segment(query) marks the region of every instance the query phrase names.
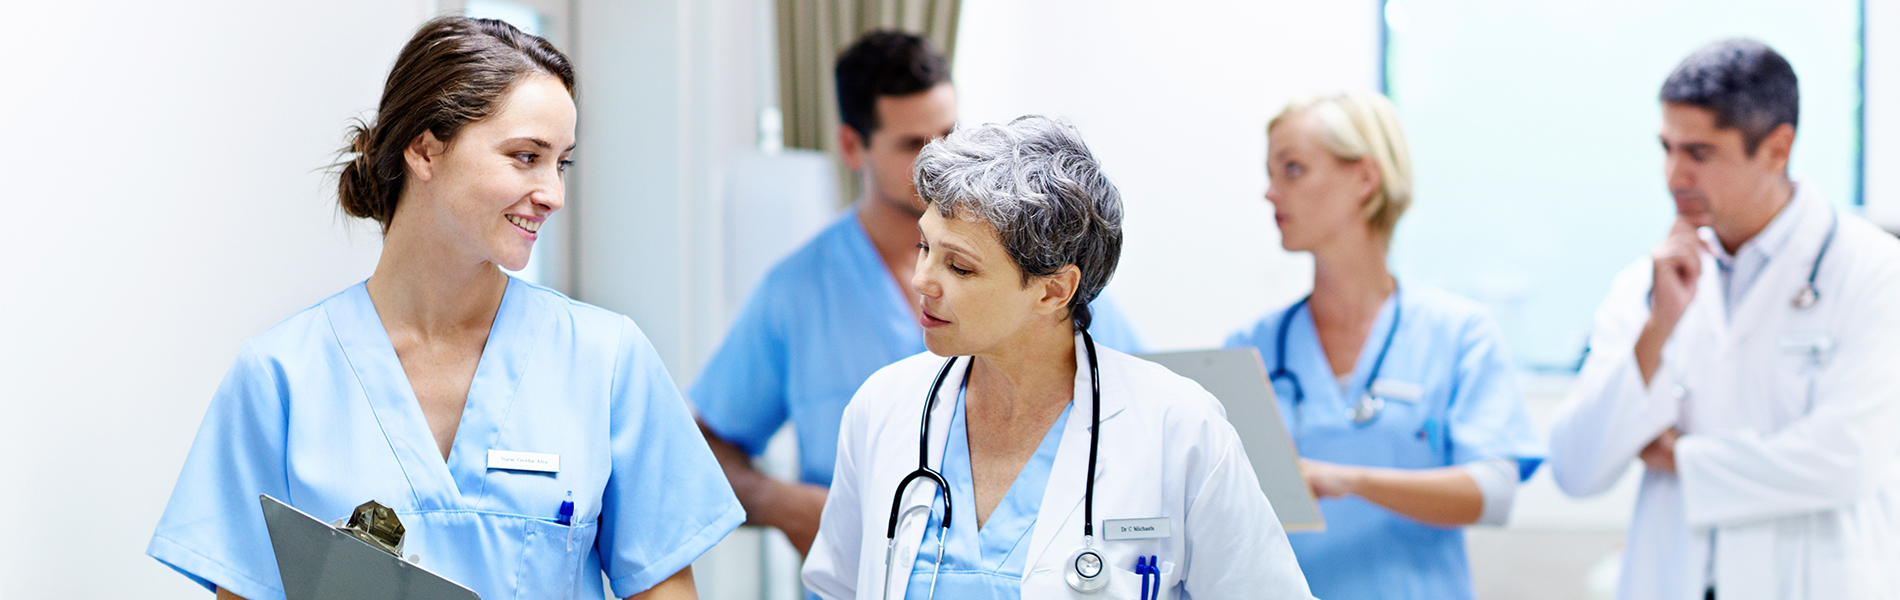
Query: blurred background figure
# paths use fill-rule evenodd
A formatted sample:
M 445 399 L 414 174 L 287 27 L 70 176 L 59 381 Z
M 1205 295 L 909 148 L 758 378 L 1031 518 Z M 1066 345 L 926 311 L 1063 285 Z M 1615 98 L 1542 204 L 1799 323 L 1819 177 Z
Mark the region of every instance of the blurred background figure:
M 1683 60 L 1661 86 L 1663 166 L 1677 215 L 1676 224 L 1649 255 L 1620 272 L 1597 314 L 1588 360 L 1552 432 L 1552 470 L 1564 492 L 1588 496 L 1606 491 L 1636 458 L 1646 467 L 1630 528 L 1618 597 L 1628 600 L 1839 598 L 1885 598 L 1900 586 L 1900 435 L 1900 371 L 1893 368 L 1900 338 L 1900 241 L 1856 216 L 1835 209 L 1814 185 L 1788 176 L 1801 103 L 1795 70 L 1778 52 L 1756 40 L 1737 39 L 1708 44 Z
M 1272 378 L 1280 409 L 1302 459 L 1302 468 L 1325 516 L 1326 531 L 1288 535 L 1317 597 L 1344 599 L 1471 598 L 1473 594 L 1461 525 L 1506 523 L 1518 483 L 1530 477 L 1542 460 L 1543 449 L 1526 411 L 1501 334 L 1483 306 L 1427 285 L 1401 285 L 1385 267 L 1392 233 L 1413 199 L 1411 159 L 1394 107 L 1386 98 L 1366 91 L 1292 101 L 1268 126 L 1268 192 L 1285 250 L 1311 253 L 1316 267 L 1311 294 L 1232 336 L 1228 346 L 1258 348 Z

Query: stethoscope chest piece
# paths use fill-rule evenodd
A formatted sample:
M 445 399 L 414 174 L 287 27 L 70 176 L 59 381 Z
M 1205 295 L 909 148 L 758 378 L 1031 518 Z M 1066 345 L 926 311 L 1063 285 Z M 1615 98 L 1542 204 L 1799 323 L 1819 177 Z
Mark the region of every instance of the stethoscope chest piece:
M 1812 283 L 1807 284 L 1809 285 L 1804 286 L 1792 300 L 1792 305 L 1798 309 L 1807 309 L 1813 307 L 1818 301 L 1819 295 L 1818 291 Z
M 1385 404 L 1383 399 L 1368 393 L 1351 409 L 1351 420 L 1357 425 L 1367 425 L 1376 419 L 1382 411 Z
M 1106 560 L 1092 545 L 1092 541 L 1075 551 L 1068 560 L 1065 575 L 1067 583 L 1078 592 L 1087 593 L 1097 592 L 1105 587 L 1108 582 Z

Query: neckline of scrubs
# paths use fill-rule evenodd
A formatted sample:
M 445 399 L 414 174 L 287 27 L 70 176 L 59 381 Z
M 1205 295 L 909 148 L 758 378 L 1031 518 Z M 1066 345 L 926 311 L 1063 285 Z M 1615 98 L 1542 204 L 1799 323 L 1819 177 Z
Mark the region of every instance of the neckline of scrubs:
M 501 425 L 506 421 L 521 380 L 530 363 L 545 320 L 552 317 L 544 311 L 531 311 L 521 303 L 532 300 L 519 279 L 509 277 L 467 393 L 464 407 L 447 460 L 442 457 L 417 398 L 363 282 L 352 288 L 338 307 L 342 313 L 329 319 L 348 362 L 410 487 L 417 511 L 466 508 L 465 498 L 482 496 L 487 448 L 499 448 Z
M 1315 410 L 1323 410 L 1331 415 L 1312 421 L 1318 423 L 1350 419 L 1349 413 L 1360 397 L 1368 392 L 1372 382 L 1366 379 L 1385 344 L 1401 296 L 1396 292 L 1388 296 L 1361 346 L 1360 351 L 1344 385 L 1338 385 L 1339 376 L 1335 374 L 1319 338 L 1309 302 L 1302 303 L 1293 324 L 1285 358 L 1289 368 L 1304 382 L 1308 381 L 1323 382 L 1327 384 L 1305 386 L 1305 399 L 1295 407 L 1294 435 L 1296 442 Z M 1400 345 L 1399 335 L 1393 335 L 1393 346 Z
M 866 259 L 868 273 L 881 282 L 881 287 L 887 291 L 886 297 L 897 314 L 903 315 L 907 321 L 913 320 L 915 312 L 901 286 L 879 252 L 860 219 L 859 209 L 854 208 L 848 218 L 854 235 L 850 236 L 858 254 Z M 918 339 L 921 346 L 921 329 L 918 328 Z
M 951 492 L 965 505 L 945 535 L 942 569 L 937 568 L 935 540 L 941 527 L 942 497 L 940 492 L 934 502 L 913 567 L 905 598 L 921 600 L 932 595 L 933 573 L 937 592 L 948 598 L 1019 598 L 1031 538 L 1066 423 L 1074 405 L 1073 399 L 1062 411 L 982 528 L 978 529 L 973 509 L 975 495 L 965 416 L 965 390 L 960 387 L 943 453 L 942 474 L 951 487 Z

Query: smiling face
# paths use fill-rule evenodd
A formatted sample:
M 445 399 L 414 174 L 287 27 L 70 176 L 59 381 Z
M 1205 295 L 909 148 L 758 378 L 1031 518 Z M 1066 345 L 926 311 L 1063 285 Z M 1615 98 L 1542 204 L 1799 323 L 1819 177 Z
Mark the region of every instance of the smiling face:
M 1763 139 L 1753 156 L 1748 155 L 1741 129 L 1717 127 L 1715 113 L 1705 108 L 1667 102 L 1663 106 L 1663 123 L 1659 138 L 1665 153 L 1665 176 L 1679 216 L 1697 226 L 1716 226 L 1719 234 L 1729 220 L 1756 219 L 1765 198 L 1773 198 L 1767 192 L 1786 180 L 1786 169 L 1793 138 L 1793 127 L 1783 124 Z
M 937 356 L 990 355 L 1036 333 L 1039 327 L 1066 326 L 1068 319 L 1067 304 L 1080 273 L 1071 265 L 1051 276 L 1031 277 L 1025 286 L 1021 270 L 1008 255 L 995 228 L 986 223 L 944 217 L 935 209 L 925 211 L 919 222 L 921 239 L 912 287 L 922 296 L 920 323 L 924 328 L 926 347 Z
M 574 146 L 576 110 L 572 97 L 557 78 L 536 74 L 520 81 L 503 97 L 490 117 L 464 125 L 446 145 L 425 131 L 405 152 L 410 177 L 391 229 L 392 235 L 402 228 L 436 238 L 461 257 L 517 270 L 526 266 L 540 226 L 565 204 L 564 172 Z
M 1309 111 L 1282 122 L 1269 131 L 1268 166 L 1269 187 L 1265 195 L 1273 204 L 1283 249 L 1294 252 L 1311 251 L 1335 243 L 1362 243 L 1374 238 L 1373 228 L 1364 215 L 1363 206 L 1377 189 L 1379 177 L 1370 160 L 1344 161 L 1337 158 L 1322 145 L 1322 128 L 1316 116 Z

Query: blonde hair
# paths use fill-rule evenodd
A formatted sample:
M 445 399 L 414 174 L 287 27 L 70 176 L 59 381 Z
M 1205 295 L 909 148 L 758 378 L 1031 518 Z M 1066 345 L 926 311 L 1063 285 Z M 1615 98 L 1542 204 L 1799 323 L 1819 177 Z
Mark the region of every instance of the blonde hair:
M 1363 215 L 1376 234 L 1389 241 L 1400 217 L 1409 206 L 1412 195 L 1412 172 L 1408 147 L 1393 104 L 1383 95 L 1360 90 L 1329 96 L 1311 96 L 1294 99 L 1267 125 L 1269 136 L 1275 127 L 1297 116 L 1310 113 L 1315 116 L 1321 127 L 1323 147 L 1337 159 L 1352 162 L 1370 158 L 1377 167 L 1381 177 L 1380 187 L 1362 206 Z

